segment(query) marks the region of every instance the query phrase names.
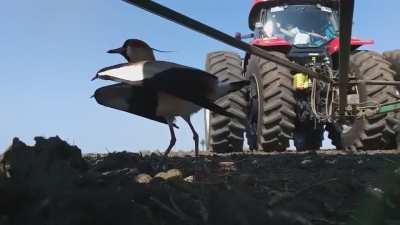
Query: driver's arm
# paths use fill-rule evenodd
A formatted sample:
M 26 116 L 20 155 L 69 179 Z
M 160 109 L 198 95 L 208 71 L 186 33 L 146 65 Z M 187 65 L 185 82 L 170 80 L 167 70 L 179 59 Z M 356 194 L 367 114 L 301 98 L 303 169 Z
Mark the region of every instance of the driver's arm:
M 279 27 L 280 31 L 285 35 L 290 37 L 294 37 L 296 35 L 294 33 L 290 31 L 283 28 Z

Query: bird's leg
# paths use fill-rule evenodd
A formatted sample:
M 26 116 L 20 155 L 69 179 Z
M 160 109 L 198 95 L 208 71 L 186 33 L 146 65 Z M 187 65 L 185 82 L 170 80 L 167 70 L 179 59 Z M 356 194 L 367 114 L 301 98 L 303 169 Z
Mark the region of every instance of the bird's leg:
M 175 136 L 173 123 L 174 119 L 172 118 L 167 118 L 167 122 L 169 127 L 171 137 L 169 146 L 168 147 L 164 154 L 165 157 L 169 154 L 171 150 L 174 146 L 176 142 L 176 138 Z
M 194 180 L 196 181 L 200 181 L 201 179 L 200 175 L 200 171 L 199 158 L 199 137 L 192 123 L 191 124 L 190 116 L 186 116 L 182 118 L 188 123 L 188 124 L 193 134 L 193 139 L 195 143 L 195 152 L 194 171 Z
M 183 117 L 183 118 L 188 124 L 193 134 L 193 139 L 195 143 L 195 157 L 197 158 L 199 154 L 199 137 L 192 123 L 191 124 L 190 116 L 186 116 L 188 117 Z
M 166 118 L 166 120 L 168 124 L 170 132 L 171 140 L 170 138 L 170 143 L 159 163 L 158 165 L 158 169 L 161 170 L 165 171 L 167 168 L 167 157 L 170 152 L 175 144 L 176 143 L 176 139 L 174 131 L 174 119 L 173 117 L 171 118 Z

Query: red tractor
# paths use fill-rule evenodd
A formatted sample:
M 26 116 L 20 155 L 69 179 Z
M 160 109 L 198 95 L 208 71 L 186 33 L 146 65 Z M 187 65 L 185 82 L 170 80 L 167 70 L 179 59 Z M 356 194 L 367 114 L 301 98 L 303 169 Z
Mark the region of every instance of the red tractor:
M 333 145 L 340 149 L 354 150 L 391 149 L 400 144 L 400 116 L 395 113 L 400 110 L 399 78 L 400 74 L 400 51 L 387 52 L 382 55 L 376 52 L 359 50 L 362 45 L 373 44 L 373 41 L 357 39 L 351 37 L 355 0 L 255 0 L 249 16 L 249 26 L 253 33 L 243 36 L 239 34 L 234 37 L 203 23 L 150 0 L 122 0 L 124 1 L 241 50 L 247 53 L 243 59 L 237 53 L 220 51 L 209 53 L 206 62 L 206 70 L 216 76 L 222 81 L 232 81 L 246 79 L 251 81 L 251 87 L 218 100 L 217 103 L 232 113 L 235 118 L 229 118 L 212 113 L 206 113 L 206 133 L 208 149 L 218 152 L 229 152 L 242 151 L 246 135 L 250 150 L 283 151 L 289 147 L 289 142 L 292 138 L 297 151 L 316 150 L 321 147 L 324 131 L 328 132 Z M 241 39 L 253 38 L 250 44 Z
M 350 55 L 347 92 L 345 96 L 347 103 L 340 115 L 339 70 L 339 0 L 255 0 L 249 16 L 249 26 L 253 33 L 244 36 L 237 34 L 238 39 L 252 38 L 251 45 L 264 49 L 278 58 L 293 62 L 320 74 L 334 82 L 327 82 L 314 78 L 309 75 L 247 52 L 243 59 L 237 53 L 222 51 L 209 53 L 206 60 L 206 71 L 215 75 L 222 81 L 233 81 L 247 78 L 252 82 L 249 88 L 220 99 L 218 103 L 241 119 L 229 118 L 213 113 L 206 115 L 208 145 L 215 153 L 243 151 L 244 135 L 251 150 L 284 151 L 289 147 L 289 142 L 292 138 L 297 151 L 320 149 L 326 130 L 329 134 L 329 138 L 338 149 L 364 150 L 373 149 L 386 149 L 395 147 L 393 125 L 389 119 L 395 117 L 393 104 L 389 104 L 393 110 L 381 109 L 382 105 L 398 102 L 400 95 L 395 85 L 384 85 L 393 83 L 400 77 L 400 51 L 395 51 L 382 54 L 370 51 L 358 50 L 361 46 L 373 44 L 373 40 L 350 39 Z

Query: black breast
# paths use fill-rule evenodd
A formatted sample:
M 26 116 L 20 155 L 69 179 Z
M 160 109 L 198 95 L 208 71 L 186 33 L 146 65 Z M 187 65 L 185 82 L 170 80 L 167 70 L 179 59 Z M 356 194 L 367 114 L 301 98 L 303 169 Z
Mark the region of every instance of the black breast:
M 128 98 L 129 106 L 129 110 L 132 112 L 143 114 L 147 114 L 153 116 L 155 116 L 156 111 L 158 103 L 158 100 L 157 93 L 153 88 L 140 86 L 131 86 L 130 92 L 131 92 L 129 100 Z
M 95 97 L 98 103 L 104 106 L 127 112 L 133 114 L 137 115 L 153 120 L 164 123 L 167 121 L 164 118 L 156 116 L 156 110 L 158 102 L 157 91 L 151 88 L 147 87 L 137 86 L 133 86 L 125 84 L 115 84 L 99 88 L 95 93 Z

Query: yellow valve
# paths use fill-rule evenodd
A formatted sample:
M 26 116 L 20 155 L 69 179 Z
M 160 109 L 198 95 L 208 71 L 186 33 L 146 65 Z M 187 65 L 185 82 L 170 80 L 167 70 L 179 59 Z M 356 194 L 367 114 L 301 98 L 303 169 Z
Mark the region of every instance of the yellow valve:
M 301 73 L 296 73 L 293 77 L 293 85 L 295 90 L 305 90 L 309 88 L 310 86 L 310 80 L 308 76 L 308 75 Z

